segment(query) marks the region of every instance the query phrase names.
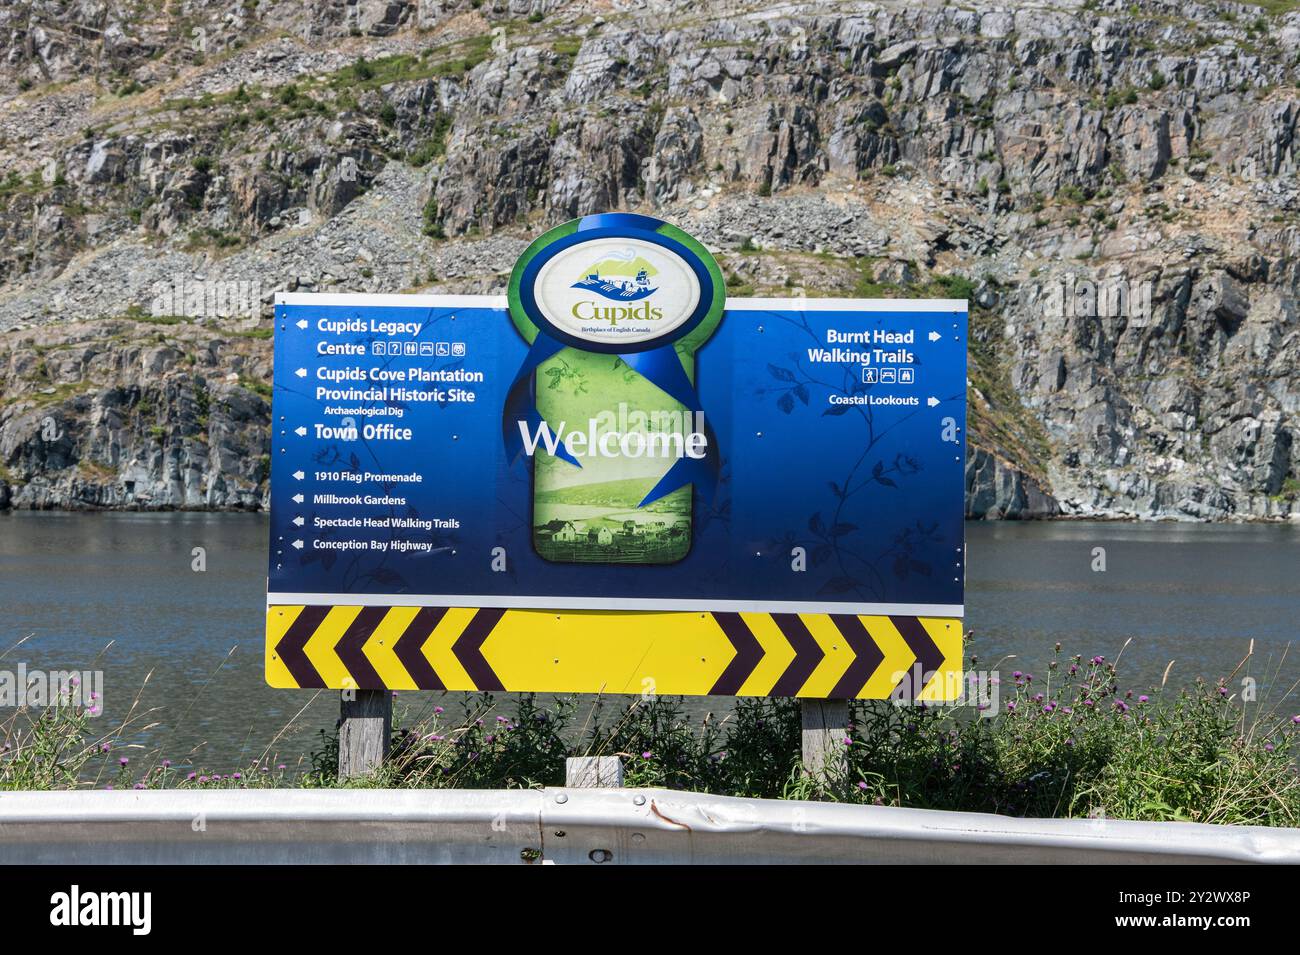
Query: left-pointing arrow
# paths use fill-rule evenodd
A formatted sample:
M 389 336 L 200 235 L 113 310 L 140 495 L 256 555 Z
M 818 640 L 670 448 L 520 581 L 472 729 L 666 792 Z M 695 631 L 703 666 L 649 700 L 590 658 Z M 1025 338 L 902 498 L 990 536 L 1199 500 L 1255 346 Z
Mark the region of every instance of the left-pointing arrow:
M 295 429 L 295 433 L 299 436 L 306 436 L 307 430 L 304 426 L 300 426 Z
M 296 503 L 301 504 L 305 501 L 304 495 L 300 494 L 295 494 L 292 499 Z
M 305 476 L 304 472 L 300 470 L 293 472 L 293 477 L 297 480 L 303 480 Z
M 296 549 L 300 550 L 304 547 L 304 543 L 300 538 L 292 542 L 292 546 Z
M 307 370 L 304 368 L 300 368 L 295 371 L 295 375 L 300 378 L 304 378 L 307 377 Z
M 308 606 L 303 608 L 275 649 L 278 655 L 299 687 L 321 686 L 321 678 L 307 657 L 304 649 L 307 642 L 321 624 L 331 608 L 327 606 Z
M 483 655 L 481 649 L 482 645 L 506 611 L 498 608 L 480 608 L 452 647 L 452 652 L 479 691 L 505 692 L 505 688 Z
M 310 323 L 305 319 L 300 319 L 296 324 L 299 329 L 306 329 Z
M 303 526 L 305 522 L 303 517 L 300 515 L 293 518 L 293 523 L 298 526 Z

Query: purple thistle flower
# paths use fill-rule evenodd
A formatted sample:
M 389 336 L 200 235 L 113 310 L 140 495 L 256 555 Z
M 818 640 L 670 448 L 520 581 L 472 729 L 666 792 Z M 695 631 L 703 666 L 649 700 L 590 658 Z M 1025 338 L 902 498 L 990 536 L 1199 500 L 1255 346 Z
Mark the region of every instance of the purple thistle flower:
M 129 759 L 126 757 L 120 757 L 119 760 L 119 764 L 124 767 L 129 763 Z
M 187 781 L 194 781 L 197 777 L 197 773 L 191 772 L 186 777 Z
M 652 752 L 648 750 L 642 753 L 641 755 L 643 759 L 652 759 Z
M 161 764 L 164 769 L 171 767 L 171 761 L 167 759 L 164 759 Z
M 868 784 L 864 781 L 860 781 L 856 784 L 858 789 L 864 791 L 868 789 Z
M 1138 702 L 1143 705 L 1149 701 L 1149 696 L 1144 694 L 1138 697 Z

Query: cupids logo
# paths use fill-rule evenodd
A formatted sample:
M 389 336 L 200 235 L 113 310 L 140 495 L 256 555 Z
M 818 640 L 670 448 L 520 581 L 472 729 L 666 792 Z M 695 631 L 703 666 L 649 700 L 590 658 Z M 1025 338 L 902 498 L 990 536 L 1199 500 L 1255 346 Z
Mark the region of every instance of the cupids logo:
M 686 248 L 677 249 L 637 237 L 613 235 L 581 242 L 554 251 L 547 261 L 536 269 L 531 290 L 536 312 L 553 327 L 583 342 L 614 343 L 617 347 L 665 339 L 693 318 L 701 301 L 701 280 Z
M 530 245 L 512 272 L 509 294 L 511 320 L 531 348 L 512 385 L 503 412 L 503 434 L 509 462 L 531 461 L 533 469 L 533 544 L 543 559 L 559 562 L 663 564 L 681 560 L 690 549 L 694 489 L 711 496 L 720 466 L 720 451 L 695 387 L 695 352 L 709 339 L 722 319 L 726 291 L 719 267 L 704 246 L 680 229 L 648 216 L 615 213 L 585 217 L 551 230 Z

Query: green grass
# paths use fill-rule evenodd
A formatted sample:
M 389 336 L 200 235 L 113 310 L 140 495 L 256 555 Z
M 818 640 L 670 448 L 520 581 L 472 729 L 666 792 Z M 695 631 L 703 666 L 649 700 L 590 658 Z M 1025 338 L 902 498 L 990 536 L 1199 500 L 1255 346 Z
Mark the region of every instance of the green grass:
M 492 37 L 483 35 L 427 50 L 420 54 L 396 54 L 371 60 L 361 59 L 350 66 L 326 75 L 323 80 L 324 86 L 337 91 L 352 91 L 377 89 L 391 83 L 411 82 L 439 76 L 446 77 L 462 76 L 487 59 L 491 52 Z
M 1300 9 L 1300 3 L 1295 0 L 1241 0 L 1247 5 L 1257 7 L 1261 9 L 1271 16 L 1277 16 Z
M 239 378 L 239 385 L 247 390 L 267 399 L 272 397 L 273 390 L 270 384 L 261 380 L 252 378 L 241 374 Z
M 441 708 L 433 707 L 394 732 L 389 760 L 373 776 L 343 782 L 336 777 L 337 733 L 324 731 L 299 775 L 265 753 L 239 770 L 214 773 L 195 766 L 175 769 L 157 752 L 122 758 L 124 744 L 151 715 L 137 712 L 122 726 L 102 733 L 80 708 L 68 706 L 16 711 L 0 724 L 0 789 L 132 788 L 254 788 L 267 786 L 509 789 L 563 784 L 565 756 L 618 755 L 624 760 L 628 787 L 658 787 L 762 798 L 799 798 L 1040 817 L 1085 817 L 1282 826 L 1300 825 L 1300 716 L 1234 698 L 1226 681 L 1196 683 L 1183 689 L 1125 689 L 1116 663 L 1058 652 L 1043 674 L 1003 674 L 997 706 L 981 717 L 973 707 L 898 706 L 886 701 L 854 703 L 837 769 L 819 776 L 805 776 L 799 763 L 801 719 L 798 702 L 790 699 L 740 699 L 727 717 L 688 721 L 679 699 L 598 700 L 591 709 L 565 697 L 544 708 L 531 696 L 517 697 L 508 714 L 488 695 L 465 699 L 464 719 L 449 719 Z

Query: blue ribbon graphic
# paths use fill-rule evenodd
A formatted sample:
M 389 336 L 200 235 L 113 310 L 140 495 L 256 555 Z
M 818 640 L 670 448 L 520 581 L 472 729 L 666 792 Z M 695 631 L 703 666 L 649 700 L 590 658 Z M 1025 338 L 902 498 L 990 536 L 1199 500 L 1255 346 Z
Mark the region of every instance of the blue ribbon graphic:
M 507 393 L 503 417 L 503 435 L 508 461 L 512 463 L 524 452 L 524 442 L 518 423 L 524 423 L 529 433 L 537 434 L 544 421 L 537 406 L 535 395 L 535 374 L 540 365 L 568 346 L 540 330 Z M 674 347 L 670 344 L 649 350 L 617 355 L 631 368 L 685 407 L 693 424 L 695 414 L 703 412 L 699 395 L 687 376 Z M 694 484 L 710 500 L 715 492 L 720 468 L 720 457 L 715 436 L 705 417 L 706 454 L 704 458 L 693 458 L 683 454 L 637 506 L 643 507 L 688 484 Z M 577 467 L 582 465 L 561 443 L 556 450 L 555 456 Z

